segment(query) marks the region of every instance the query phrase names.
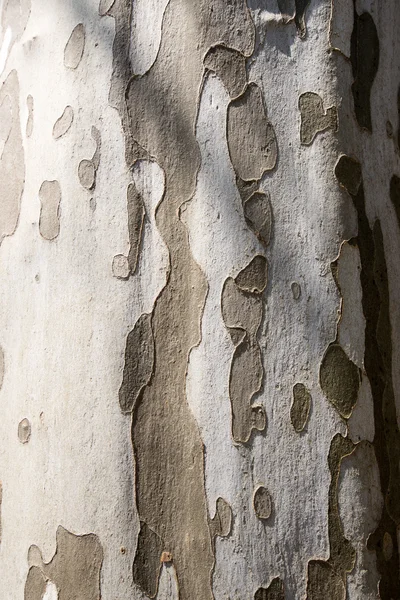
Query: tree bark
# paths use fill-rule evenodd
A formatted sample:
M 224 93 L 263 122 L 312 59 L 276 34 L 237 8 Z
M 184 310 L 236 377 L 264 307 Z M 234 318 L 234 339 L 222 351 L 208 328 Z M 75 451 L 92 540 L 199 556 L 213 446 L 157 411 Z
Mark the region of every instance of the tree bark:
M 395 0 L 78 0 L 2 0 L 0 42 L 0 376 L 0 596 L 14 600 L 248 600 L 394 600 L 400 598 L 399 550 L 400 502 L 400 344 L 400 260 L 400 14 Z

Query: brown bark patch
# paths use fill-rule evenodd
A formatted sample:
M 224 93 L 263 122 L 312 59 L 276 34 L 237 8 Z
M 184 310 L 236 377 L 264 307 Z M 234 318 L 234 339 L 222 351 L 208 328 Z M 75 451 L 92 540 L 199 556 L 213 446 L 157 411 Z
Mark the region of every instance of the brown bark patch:
M 244 213 L 246 221 L 253 232 L 265 246 L 268 246 L 270 242 L 272 229 L 272 211 L 268 193 L 255 192 L 244 202 Z
M 134 409 L 139 398 L 145 387 L 150 381 L 154 366 L 154 339 L 151 324 L 151 315 L 143 314 L 136 323 L 133 329 L 128 335 L 126 344 L 123 380 L 119 392 L 119 400 L 122 412 L 130 412 Z
M 359 370 L 357 366 L 350 360 L 345 352 L 339 344 L 333 343 L 328 348 L 323 358 L 320 369 L 320 384 L 323 391 L 326 396 L 335 407 L 341 416 L 348 419 L 357 401 L 358 392 L 361 382 Z
M 134 183 L 133 182 L 128 186 L 127 195 L 128 226 L 130 246 L 128 257 L 129 268 L 132 275 L 135 273 L 137 267 L 142 239 L 145 216 L 145 206 L 141 195 L 138 191 Z
M 243 94 L 229 104 L 227 120 L 227 135 L 229 151 L 232 163 L 236 173 L 242 180 L 259 180 L 264 172 L 272 170 L 275 166 L 278 152 L 276 138 L 272 124 L 268 121 L 261 90 L 256 84 L 250 83 Z
M 40 563 L 30 568 L 25 585 L 24 600 L 41 600 L 48 580 L 55 584 L 59 592 L 59 600 L 100 600 L 100 575 L 103 558 L 103 551 L 97 535 L 91 534 L 77 536 L 60 526 L 57 530 L 56 539 L 57 545 L 55 555 L 48 564 L 43 561 L 40 550 L 34 546 L 30 548 L 30 554 L 34 553 Z
M 337 600 L 345 600 L 346 596 L 346 591 L 344 583 L 339 574 L 333 569 L 331 565 L 323 561 L 310 561 L 308 565 L 307 598 L 307 600 L 320 600 L 324 599 Z
M 264 520 L 268 519 L 272 513 L 272 499 L 270 494 L 268 490 L 263 486 L 259 486 L 255 491 L 253 497 L 253 507 L 256 515 L 259 519 Z
M 300 140 L 303 145 L 311 145 L 317 134 L 326 130 L 331 129 L 337 132 L 338 125 L 337 110 L 335 106 L 330 107 L 325 110 L 322 99 L 318 94 L 311 92 L 306 92 L 299 97 L 299 108 L 301 115 Z
M 262 294 L 267 284 L 267 262 L 264 256 L 258 255 L 239 273 L 235 279 L 230 278 L 226 280 L 222 291 L 221 302 L 222 315 L 226 326 L 236 347 L 232 359 L 229 384 L 229 390 L 232 412 L 232 436 L 235 441 L 244 443 L 248 441 L 253 429 L 263 431 L 266 426 L 266 417 L 264 407 L 252 404 L 252 400 L 255 394 L 260 391 L 262 385 L 264 372 L 261 351 L 257 337 L 264 311 L 263 306 Z
M 254 596 L 254 600 L 284 600 L 284 583 L 280 578 L 276 577 L 271 582 L 268 588 L 259 588 L 256 592 Z
M 218 45 L 211 48 L 204 59 L 204 65 L 207 69 L 216 73 L 221 79 L 231 98 L 234 99 L 244 92 L 247 83 L 246 60 L 243 54 L 233 49 L 222 45 Z
M 304 384 L 300 383 L 296 383 L 293 388 L 293 401 L 290 412 L 291 422 L 296 432 L 300 433 L 305 427 L 307 423 L 311 406 L 311 395 Z

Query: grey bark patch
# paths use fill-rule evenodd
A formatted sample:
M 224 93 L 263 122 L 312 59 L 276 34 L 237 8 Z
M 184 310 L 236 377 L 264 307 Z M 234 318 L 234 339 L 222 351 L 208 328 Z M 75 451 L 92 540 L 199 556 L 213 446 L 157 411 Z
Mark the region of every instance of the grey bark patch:
M 99 130 L 93 125 L 91 129 L 91 134 L 96 146 L 92 159 L 84 159 L 79 163 L 78 170 L 78 176 L 81 184 L 86 190 L 91 190 L 95 187 L 96 183 L 97 170 L 100 164 L 101 146 L 101 135 Z
M 301 287 L 299 283 L 297 282 L 292 282 L 291 285 L 291 289 L 294 300 L 299 300 L 301 296 Z
M 105 16 L 111 9 L 115 3 L 115 0 L 100 0 L 99 7 L 99 15 L 101 16 Z
M 320 382 L 322 390 L 326 396 L 338 411 L 341 416 L 348 419 L 357 401 L 358 391 L 361 383 L 359 370 L 357 366 L 350 360 L 345 352 L 339 344 L 335 343 L 329 346 L 323 358 L 320 369 Z
M 222 498 L 218 498 L 216 504 L 216 511 L 215 515 L 211 521 L 210 526 L 210 531 L 213 538 L 216 536 L 222 537 L 226 537 L 230 534 L 231 530 L 233 517 L 231 508 L 229 504 Z
M 150 598 L 154 598 L 157 592 L 158 577 L 160 571 L 162 555 L 164 548 L 163 541 L 152 529 L 148 527 L 146 523 L 141 522 L 134 562 L 133 565 L 133 574 L 134 580 L 140 587 Z
M 88 159 L 84 159 L 79 163 L 78 170 L 78 176 L 81 184 L 85 189 L 89 190 L 93 188 L 95 183 L 96 170 L 93 161 Z
M 34 101 L 32 96 L 28 94 L 27 100 L 28 116 L 26 126 L 26 135 L 28 138 L 32 136 L 33 131 L 34 117 Z
M 268 120 L 260 88 L 255 83 L 250 83 L 243 94 L 235 100 L 231 101 L 228 107 L 227 124 L 227 135 L 229 151 L 232 163 L 237 176 L 244 180 L 259 180 L 264 172 L 272 170 L 275 166 L 277 158 L 277 143 L 273 126 Z
M 255 234 L 265 246 L 268 246 L 270 242 L 272 227 L 272 212 L 269 195 L 261 192 L 254 192 L 246 201 L 244 204 L 244 213 L 247 223 Z
M 56 140 L 60 138 L 67 133 L 71 126 L 73 122 L 74 117 L 74 113 L 72 107 L 68 105 L 64 110 L 61 116 L 57 120 L 54 125 L 53 130 L 53 136 Z
M 311 395 L 303 383 L 296 383 L 293 389 L 293 403 L 291 407 L 290 414 L 291 422 L 296 432 L 300 433 L 303 430 L 307 423 L 311 406 Z
M 85 28 L 83 24 L 79 23 L 73 30 L 68 40 L 64 50 L 64 63 L 65 67 L 73 70 L 78 67 L 83 55 L 85 44 Z
M 125 255 L 119 254 L 114 256 L 112 264 L 112 270 L 113 276 L 119 279 L 128 279 L 130 274 L 130 269 L 128 259 Z
M 243 93 L 247 84 L 247 77 L 245 60 L 245 56 L 241 53 L 233 49 L 222 45 L 218 45 L 211 48 L 204 59 L 204 66 L 208 69 L 216 73 L 217 76 L 220 77 L 230 96 L 233 99 Z
M 269 491 L 263 486 L 259 486 L 255 491 L 253 497 L 253 507 L 256 515 L 259 519 L 264 520 L 268 519 L 272 513 L 272 500 Z
M 28 419 L 26 418 L 25 418 L 19 423 L 18 428 L 18 436 L 19 440 L 22 444 L 26 444 L 29 440 L 31 436 L 31 425 Z
M 100 587 L 100 577 L 103 558 L 103 551 L 97 535 L 91 534 L 76 536 L 60 526 L 57 530 L 56 539 L 57 545 L 55 555 L 49 563 L 44 563 L 39 549 L 36 550 L 41 562 L 40 566 L 34 566 L 30 568 L 25 585 L 24 600 L 42 600 L 43 595 L 46 584 L 49 580 L 55 584 L 59 593 L 60 600 L 65 599 L 99 600 L 101 596 Z M 42 583 L 43 579 L 45 583 L 44 588 Z
M 280 578 L 276 577 L 271 582 L 268 588 L 259 588 L 256 592 L 254 596 L 254 600 L 284 600 L 284 583 Z
M 19 100 L 19 85 L 17 73 L 14 69 L 10 73 L 0 89 L 0 110 L 1 114 L 0 133 L 0 139 L 2 150 L 0 157 L 0 244 L 4 237 L 13 234 L 17 226 L 25 180 L 25 164 L 23 144 L 20 123 Z
M 130 244 L 128 258 L 130 272 L 133 276 L 137 267 L 142 240 L 145 215 L 145 208 L 143 200 L 134 183 L 133 182 L 128 186 L 127 193 L 127 202 L 128 222 L 129 240 Z
M 101 134 L 99 130 L 99 129 L 94 126 L 92 126 L 91 130 L 91 134 L 94 141 L 95 141 L 96 147 L 95 151 L 92 158 L 92 161 L 95 167 L 96 171 L 99 168 L 101 152 Z
M 122 412 L 131 412 L 134 408 L 139 398 L 145 387 L 150 381 L 153 372 L 154 364 L 154 340 L 151 323 L 151 315 L 147 314 L 143 314 L 136 323 L 133 329 L 128 335 L 126 345 L 123 379 L 119 392 L 119 401 Z
M 300 140 L 303 145 L 310 145 L 314 140 L 318 133 L 330 129 L 336 132 L 338 127 L 337 112 L 336 107 L 332 106 L 325 111 L 322 99 L 318 94 L 311 92 L 306 92 L 299 97 L 299 107 L 301 114 Z
M 324 599 L 337 600 L 345 600 L 346 596 L 346 590 L 342 579 L 338 573 L 327 563 L 323 561 L 310 561 L 308 565 L 307 598 L 307 600 L 320 600 Z
M 55 181 L 44 181 L 41 186 L 39 192 L 39 197 L 41 204 L 39 223 L 39 229 L 41 236 L 45 239 L 50 241 L 54 239 L 59 235 L 60 227 L 60 213 L 61 189 L 58 181 L 54 180 Z
M 377 30 L 372 17 L 367 11 L 359 15 L 355 11 L 354 27 L 351 39 L 351 59 L 354 81 L 352 88 L 355 112 L 358 124 L 372 133 L 371 109 L 370 96 L 372 87 L 379 65 L 379 40 Z

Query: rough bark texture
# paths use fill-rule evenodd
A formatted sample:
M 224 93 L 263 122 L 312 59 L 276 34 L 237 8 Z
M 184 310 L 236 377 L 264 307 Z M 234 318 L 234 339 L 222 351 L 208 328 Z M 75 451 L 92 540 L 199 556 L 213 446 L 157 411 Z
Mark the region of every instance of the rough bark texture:
M 400 304 L 400 14 L 395 0 L 253 0 L 3 0 L 1 7 L 0 56 L 0 404 L 0 596 L 12 600 L 359 600 L 400 599 L 399 535 L 400 519 Z

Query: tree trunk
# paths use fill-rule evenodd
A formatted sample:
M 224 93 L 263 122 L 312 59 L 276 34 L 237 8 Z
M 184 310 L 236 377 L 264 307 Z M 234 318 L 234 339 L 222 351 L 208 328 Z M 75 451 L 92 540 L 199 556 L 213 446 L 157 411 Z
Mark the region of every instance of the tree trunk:
M 0 248 L 1 486 L 0 597 L 12 600 L 345 600 L 399 600 L 400 450 L 400 344 L 400 260 L 400 13 L 395 0 L 107 0 L 2 0 L 0 49 Z

